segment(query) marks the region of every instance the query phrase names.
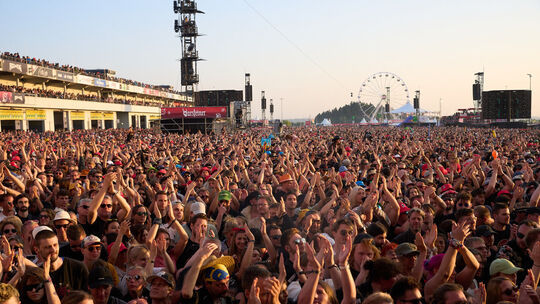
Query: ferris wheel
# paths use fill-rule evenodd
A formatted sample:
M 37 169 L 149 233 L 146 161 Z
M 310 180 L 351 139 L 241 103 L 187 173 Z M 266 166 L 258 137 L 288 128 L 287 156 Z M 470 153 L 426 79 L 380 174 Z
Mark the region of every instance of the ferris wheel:
M 394 73 L 386 72 L 379 72 L 369 76 L 361 85 L 358 95 L 358 99 L 362 113 L 367 122 L 373 122 L 375 118 L 379 121 L 386 119 L 389 119 L 393 116 L 389 112 L 402 106 L 410 100 L 407 86 L 403 79 Z

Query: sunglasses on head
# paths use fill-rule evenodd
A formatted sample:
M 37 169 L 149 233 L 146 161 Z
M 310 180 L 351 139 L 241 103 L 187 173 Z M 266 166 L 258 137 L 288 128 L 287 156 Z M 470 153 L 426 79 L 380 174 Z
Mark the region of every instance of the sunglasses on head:
M 5 234 L 10 233 L 15 233 L 18 231 L 15 229 L 7 229 L 3 230 L 4 235 Z
M 100 207 L 105 209 L 106 208 L 112 208 L 112 204 L 102 204 Z
M 38 283 L 40 284 L 35 284 L 27 285 L 23 288 L 27 291 L 29 291 L 33 290 L 37 292 L 42 289 L 43 289 L 44 285 L 43 283 Z
M 511 289 L 504 290 L 502 293 L 508 296 L 511 296 L 519 290 L 519 288 L 518 287 L 514 285 Z

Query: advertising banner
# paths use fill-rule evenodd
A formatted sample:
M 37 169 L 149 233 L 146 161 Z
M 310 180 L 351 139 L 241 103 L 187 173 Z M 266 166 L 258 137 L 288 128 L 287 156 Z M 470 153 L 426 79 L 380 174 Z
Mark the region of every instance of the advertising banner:
M 97 86 L 102 87 L 106 87 L 106 80 L 95 78 L 94 79 L 94 85 Z
M 108 88 L 110 88 L 118 90 L 120 89 L 120 84 L 117 82 L 111 81 L 107 81 L 106 84 Z
M 73 82 L 74 81 L 74 77 L 73 73 L 62 71 L 56 70 L 56 79 L 60 80 Z
M 5 104 L 24 104 L 24 94 L 20 93 L 16 93 L 0 91 L 0 103 Z
M 77 75 L 76 78 L 76 82 L 81 84 L 92 85 L 93 85 L 93 79 L 95 78 L 83 75 Z
M 22 74 L 25 74 L 27 71 L 27 64 L 25 63 L 17 62 L 6 60 L 4 60 L 2 66 L 2 70 L 4 71 Z
M 72 120 L 84 120 L 85 118 L 84 112 L 70 112 L 71 121 Z
M 46 112 L 43 110 L 26 110 L 26 119 L 29 120 L 45 120 L 46 116 Z
M 90 114 L 91 120 L 103 120 L 103 113 L 96 113 L 93 112 Z
M 54 73 L 53 69 L 29 64 L 27 66 L 27 75 L 30 75 L 39 77 L 54 78 Z
M 226 107 L 178 107 L 174 108 L 161 108 L 161 118 L 164 119 L 187 118 L 187 119 L 194 118 L 223 118 L 227 116 L 227 111 Z
M 19 110 L 0 110 L 0 120 L 23 120 L 24 118 L 23 111 Z
M 105 113 L 103 114 L 104 116 L 104 120 L 114 120 L 114 113 Z
M 150 121 L 159 120 L 161 119 L 161 115 L 157 114 L 152 114 L 154 115 L 150 115 L 149 118 Z

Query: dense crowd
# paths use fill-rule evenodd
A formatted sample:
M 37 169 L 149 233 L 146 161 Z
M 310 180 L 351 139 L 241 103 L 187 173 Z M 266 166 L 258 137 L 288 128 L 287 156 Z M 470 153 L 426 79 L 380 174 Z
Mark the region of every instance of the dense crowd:
M 109 97 L 105 97 L 99 98 L 98 95 L 73 93 L 63 92 L 62 91 L 49 89 L 47 90 L 36 88 L 25 88 L 22 86 L 9 86 L 0 84 L 0 91 L 3 91 L 15 93 L 22 93 L 26 95 L 33 96 L 62 99 L 77 100 L 92 101 L 122 104 L 139 105 L 160 107 L 162 104 L 157 102 L 149 101 L 144 101 L 140 99 L 115 98 Z
M 151 85 L 136 81 L 123 78 L 115 77 L 111 75 L 105 73 L 97 72 L 91 72 L 88 70 L 73 66 L 69 65 L 61 65 L 58 63 L 52 63 L 46 60 L 42 59 L 38 59 L 27 56 L 22 56 L 18 53 L 3 52 L 5 53 L 0 54 L 0 58 L 8 60 L 41 66 L 73 73 L 78 74 L 114 81 L 120 83 L 134 85 L 146 88 L 160 90 L 172 93 L 180 94 L 180 92 L 174 90 L 163 86 Z
M 457 304 L 540 303 L 537 287 L 540 276 L 540 155 L 538 130 L 497 130 L 454 128 L 389 128 L 300 127 L 287 129 L 268 138 L 270 130 L 253 130 L 214 134 L 164 134 L 149 130 L 116 130 L 37 134 L 21 132 L 0 134 L 0 232 L 1 264 L 0 303 L 113 303 L 300 303 L 409 303 Z

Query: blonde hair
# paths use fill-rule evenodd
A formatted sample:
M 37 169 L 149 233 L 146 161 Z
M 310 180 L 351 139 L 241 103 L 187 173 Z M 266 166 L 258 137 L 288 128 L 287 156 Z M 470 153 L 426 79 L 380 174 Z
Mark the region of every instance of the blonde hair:
M 392 304 L 394 303 L 392 298 L 389 294 L 382 292 L 375 292 L 367 297 L 362 303 L 363 304 Z
M 129 247 L 127 254 L 128 258 L 128 265 L 132 265 L 133 264 L 131 263 L 139 257 L 145 254 L 150 254 L 148 249 L 143 245 L 137 245 Z
M 3 303 L 7 301 L 13 297 L 18 300 L 19 300 L 19 294 L 18 290 L 13 287 L 12 285 L 3 283 L 0 283 L 0 302 Z

